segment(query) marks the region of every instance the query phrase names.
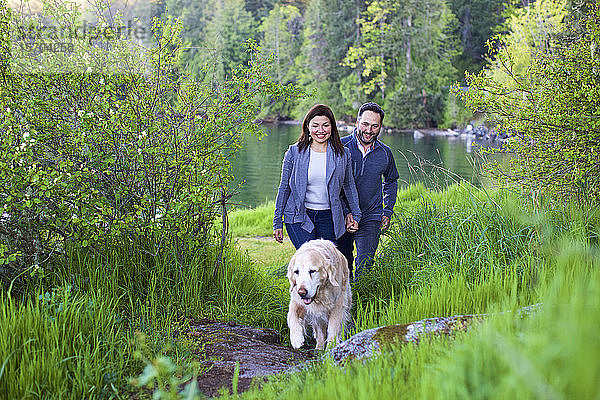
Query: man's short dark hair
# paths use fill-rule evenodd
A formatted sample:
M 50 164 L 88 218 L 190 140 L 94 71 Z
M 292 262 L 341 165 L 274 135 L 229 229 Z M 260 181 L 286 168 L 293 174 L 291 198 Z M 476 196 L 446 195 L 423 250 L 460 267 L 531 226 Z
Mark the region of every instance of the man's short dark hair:
M 376 113 L 380 115 L 380 125 L 382 125 L 383 124 L 384 116 L 385 115 L 384 110 L 376 103 L 372 102 L 368 102 L 364 104 L 359 108 L 358 115 L 357 119 L 358 119 L 362 116 L 365 111 L 371 111 Z

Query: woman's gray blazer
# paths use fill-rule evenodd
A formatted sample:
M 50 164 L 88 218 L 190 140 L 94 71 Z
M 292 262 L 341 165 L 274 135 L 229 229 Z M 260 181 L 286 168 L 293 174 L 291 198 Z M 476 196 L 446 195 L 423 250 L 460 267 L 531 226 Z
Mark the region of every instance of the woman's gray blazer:
M 287 223 L 302 223 L 301 227 L 308 232 L 312 232 L 314 225 L 307 215 L 304 203 L 308 178 L 308 169 L 310 157 L 309 147 L 300 153 L 297 143 L 290 146 L 284 157 L 281 178 L 276 199 L 273 228 L 278 229 L 283 228 L 283 220 Z M 342 190 L 347 198 L 353 218 L 359 223 L 361 217 L 361 213 L 358 203 L 358 196 L 352 172 L 350 155 L 346 147 L 342 156 L 336 156 L 331 145 L 327 145 L 326 174 L 330 208 L 332 212 L 334 232 L 337 239 L 345 233 L 345 218 L 340 197 Z

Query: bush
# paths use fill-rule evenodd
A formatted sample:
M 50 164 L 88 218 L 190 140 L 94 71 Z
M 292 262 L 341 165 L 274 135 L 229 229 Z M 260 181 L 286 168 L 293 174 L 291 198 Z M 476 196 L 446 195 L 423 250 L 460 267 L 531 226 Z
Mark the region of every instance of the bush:
M 248 66 L 240 66 L 226 82 L 210 82 L 211 68 L 205 65 L 203 83 L 198 83 L 176 68 L 180 52 L 180 22 L 155 20 L 152 29 L 155 47 L 147 49 L 139 47 L 120 34 L 107 34 L 102 29 L 66 38 L 74 51 L 70 53 L 45 53 L 34 59 L 18 51 L 13 54 L 10 67 L 1 69 L 3 83 L 0 101 L 2 118 L 0 148 L 0 202 L 2 206 L 0 224 L 2 275 L 12 277 L 49 266 L 57 254 L 64 253 L 66 242 L 101 253 L 110 246 L 134 249 L 152 257 L 167 248 L 174 249 L 179 256 L 205 246 L 214 237 L 213 222 L 229 197 L 226 185 L 232 178 L 229 172 L 229 159 L 239 146 L 241 135 L 260 132 L 252 121 L 258 110 L 256 95 L 284 96 L 294 89 L 275 84 L 267 78 L 268 64 L 257 57 L 258 49 L 251 42 L 248 47 L 253 59 Z M 27 27 L 28 32 L 43 32 L 44 26 L 34 18 L 21 15 L 21 20 L 4 18 L 2 36 L 5 45 L 8 30 L 18 33 L 9 39 L 18 50 L 27 41 L 19 33 Z M 60 28 L 77 30 L 80 15 L 77 8 L 46 4 L 45 14 L 51 15 Z M 111 26 L 100 12 L 98 27 Z M 6 7 L 2 5 L 2 15 L 11 16 Z
M 597 102 L 600 97 L 600 81 L 598 77 L 600 59 L 597 55 L 600 33 L 600 6 L 593 5 L 586 16 L 564 32 L 556 32 L 554 21 L 561 21 L 566 10 L 558 6 L 560 2 L 535 2 L 529 10 L 513 18 L 513 26 L 517 33 L 500 38 L 504 46 L 499 50 L 491 67 L 477 75 L 467 74 L 468 91 L 461 91 L 457 85 L 452 89 L 472 109 L 484 113 L 498 124 L 498 130 L 506 132 L 510 137 L 503 149 L 516 154 L 507 167 L 493 166 L 495 174 L 506 182 L 525 187 L 526 191 L 563 199 L 568 198 L 584 203 L 598 201 L 600 197 L 600 109 Z M 528 38 L 519 33 L 520 26 L 532 26 L 533 38 Z M 539 26 L 541 20 L 548 26 Z M 557 7 L 548 10 L 542 7 Z

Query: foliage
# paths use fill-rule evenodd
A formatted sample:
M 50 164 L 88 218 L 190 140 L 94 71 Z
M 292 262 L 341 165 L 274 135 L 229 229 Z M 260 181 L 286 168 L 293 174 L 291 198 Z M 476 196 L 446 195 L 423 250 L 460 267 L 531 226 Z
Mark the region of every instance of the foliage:
M 589 398 L 595 390 L 598 377 L 598 350 L 593 337 L 597 329 L 599 277 L 598 229 L 600 225 L 598 205 L 592 209 L 578 205 L 555 208 L 538 205 L 513 193 L 484 191 L 456 185 L 443 192 L 433 192 L 415 186 L 400 192 L 398 214 L 402 213 L 411 223 L 403 224 L 394 220 L 392 227 L 398 230 L 385 238 L 385 251 L 374 267 L 381 271 L 365 278 L 373 280 L 372 285 L 354 290 L 355 318 L 357 330 L 392 324 L 407 323 L 424 318 L 462 313 L 490 313 L 483 323 L 451 338 L 435 337 L 393 348 L 374 358 L 347 363 L 340 367 L 325 359 L 293 373 L 272 377 L 268 383 L 256 386 L 240 397 L 248 399 L 272 399 L 304 396 L 308 387 L 313 396 L 363 399 L 400 397 L 423 398 Z M 390 282 L 401 283 L 403 273 L 411 277 L 405 290 L 369 292 Z M 515 312 L 520 306 L 542 302 L 540 311 L 525 318 Z M 427 251 L 449 245 L 444 251 Z M 421 231 L 413 240 L 411 231 Z M 422 225 L 434 227 L 438 229 L 422 229 Z M 431 273 L 434 267 L 441 273 Z M 458 223 L 450 226 L 451 219 Z
M 599 153 L 600 133 L 598 100 L 600 96 L 600 59 L 597 54 L 600 32 L 598 21 L 600 14 L 599 6 L 593 6 L 580 24 L 581 31 L 572 28 L 558 36 L 553 36 L 546 25 L 533 36 L 522 38 L 516 34 L 499 38 L 506 43 L 495 56 L 496 61 L 492 69 L 476 75 L 466 74 L 470 90 L 463 92 L 454 87 L 454 91 L 473 109 L 486 113 L 489 119 L 498 125 L 497 129 L 509 133 L 510 139 L 504 150 L 516 153 L 507 169 L 497 165 L 497 176 L 509 183 L 514 183 L 534 193 L 559 198 L 571 198 L 583 203 L 600 199 L 600 161 Z M 523 24 L 533 24 L 545 15 L 544 21 L 560 20 L 565 14 L 560 2 L 540 2 L 539 7 L 515 17 Z M 527 47 L 532 53 L 530 61 L 524 62 L 523 57 L 529 59 L 529 52 L 522 50 L 525 43 L 530 43 Z M 541 33 L 543 40 L 538 39 Z
M 486 62 L 484 57 L 486 53 L 485 44 L 487 40 L 495 34 L 501 25 L 504 21 L 504 14 L 506 10 L 506 2 L 503 0 L 453 0 L 448 2 L 449 7 L 455 15 L 459 22 L 456 26 L 457 34 L 461 44 L 461 50 L 460 54 L 456 55 L 452 63 L 461 74 L 467 71 L 474 73 L 478 72 L 482 69 Z
M 260 133 L 253 121 L 258 109 L 253 97 L 259 95 L 287 96 L 294 88 L 275 84 L 266 74 L 268 67 L 252 42 L 248 47 L 249 66 L 237 66 L 227 80 L 206 85 L 197 82 L 176 69 L 180 52 L 180 22 L 155 20 L 153 31 L 156 47 L 141 50 L 121 35 L 71 37 L 74 53 L 50 53 L 33 61 L 25 56 L 15 58 L 10 71 L 4 71 L 1 103 L 3 128 L 0 169 L 2 216 L 0 223 L 3 260 L 18 252 L 17 259 L 8 265 L 13 274 L 47 265 L 71 243 L 100 252 L 113 246 L 121 246 L 155 256 L 167 248 L 180 256 L 207 245 L 213 238 L 213 221 L 227 199 L 226 185 L 232 178 L 229 173 L 229 158 L 240 145 L 241 134 Z M 47 5 L 57 24 L 65 29 L 72 28 L 80 16 L 78 9 L 52 5 Z M 21 15 L 27 23 L 36 21 Z
M 62 286 L 28 301 L 21 303 L 2 292 L 0 298 L 0 392 L 6 398 L 21 398 L 38 397 L 72 399 L 110 397 L 122 392 L 122 383 L 137 365 L 127 356 L 131 349 L 124 333 L 129 329 L 117 310 L 116 299 L 108 297 L 101 291 L 86 296 L 69 286 Z
M 415 187 L 400 191 L 395 212 L 396 217 L 380 246 L 378 259 L 375 267 L 354 286 L 363 303 L 373 302 L 377 304 L 382 299 L 396 298 L 403 306 L 394 311 L 394 302 L 382 301 L 384 313 L 396 315 L 403 323 L 433 315 L 450 315 L 464 313 L 483 312 L 510 292 L 516 297 L 524 296 L 520 301 L 529 302 L 526 286 L 528 281 L 535 278 L 531 267 L 538 258 L 535 253 L 536 231 L 532 225 L 518 219 L 506 212 L 509 207 L 499 194 L 490 194 L 467 184 L 456 184 L 440 192 L 429 192 Z M 418 294 L 428 299 L 427 306 L 413 298 Z
M 361 32 L 361 43 L 351 47 L 345 60 L 346 64 L 355 69 L 360 62 L 364 65 L 361 72 L 363 79 L 361 89 L 370 97 L 383 103 L 389 113 L 389 123 L 394 126 L 410 127 L 435 125 L 441 121 L 445 98 L 442 87 L 447 86 L 454 79 L 456 72 L 450 61 L 456 53 L 457 46 L 452 31 L 457 21 L 444 2 L 436 1 L 399 3 L 387 1 L 371 1 L 360 20 Z
M 245 10 L 245 0 L 211 0 L 209 8 L 212 12 L 208 18 L 206 29 L 206 51 L 202 63 L 215 62 L 214 73 L 208 76 L 210 80 L 221 82 L 231 78 L 236 68 L 247 63 L 250 59 L 250 55 L 240 50 L 248 39 L 256 40 L 256 22 L 249 12 Z
M 438 0 L 398 2 L 386 0 L 301 0 L 282 3 L 250 0 L 207 0 L 192 2 L 188 0 L 167 0 L 166 12 L 183 17 L 185 50 L 181 65 L 201 79 L 220 79 L 228 74 L 229 68 L 247 59 L 237 45 L 250 36 L 262 43 L 265 49 L 276 54 L 274 76 L 279 83 L 294 82 L 312 96 L 296 100 L 273 97 L 262 98 L 262 115 L 272 117 L 289 117 L 299 119 L 312 104 L 318 102 L 330 105 L 340 119 L 353 120 L 357 108 L 366 101 L 379 101 L 388 111 L 387 125 L 399 128 L 461 124 L 471 117 L 453 111 L 456 104 L 447 104 L 447 87 L 458 78 L 457 71 L 479 71 L 484 62 L 482 46 L 485 41 L 498 27 L 512 8 L 500 0 L 488 1 Z M 216 62 L 215 75 L 205 76 L 200 67 L 212 56 Z M 160 7 L 135 6 L 145 14 Z
M 260 26 L 259 31 L 263 33 L 263 38 L 261 42 L 261 48 L 266 54 L 270 54 L 274 57 L 272 74 L 275 81 L 281 84 L 285 84 L 297 81 L 297 72 L 295 67 L 295 60 L 299 53 L 301 44 L 301 37 L 303 20 L 298 9 L 296 7 L 288 5 L 284 6 L 276 5 L 269 13 Z M 263 101 L 262 113 L 269 115 L 275 114 L 280 115 L 287 116 L 291 115 L 294 103 L 289 101 L 282 101 L 282 99 L 265 99 L 273 102 L 269 105 L 267 101 Z
M 338 118 L 349 116 L 354 117 L 357 109 L 366 97 L 358 90 L 361 82 L 357 81 L 343 88 L 343 82 L 351 80 L 361 73 L 357 70 L 353 70 L 341 64 L 345 57 L 349 47 L 356 44 L 360 34 L 358 19 L 364 8 L 364 2 L 352 0 L 311 0 L 304 15 L 305 19 L 301 52 L 296 59 L 297 68 L 299 72 L 298 80 L 300 85 L 315 93 L 314 97 L 299 102 L 296 108 L 296 115 L 300 117 L 316 102 L 327 104 L 332 108 Z
M 600 312 L 598 294 L 600 289 L 599 260 L 597 250 L 580 243 L 563 243 L 561 251 L 556 252 L 556 273 L 542 289 L 543 310 L 530 319 L 516 319 L 510 312 L 502 315 L 445 352 L 436 368 L 423 378 L 423 398 L 475 398 L 502 399 L 516 396 L 524 399 L 555 398 L 594 398 L 596 382 L 600 379 L 598 365 L 599 350 L 594 337 Z
M 202 371 L 202 367 L 197 363 L 193 362 L 186 368 L 173 363 L 170 357 L 163 355 L 158 356 L 151 360 L 146 357 L 144 353 L 148 352 L 145 336 L 141 333 L 136 333 L 136 343 L 143 349 L 134 351 L 134 357 L 142 361 L 145 365 L 143 372 L 136 377 L 130 379 L 130 383 L 138 389 L 147 390 L 152 393 L 152 398 L 158 400 L 173 400 L 182 398 L 192 400 L 198 400 L 202 398 L 197 386 L 196 376 Z M 194 373 L 187 373 L 190 366 L 194 369 Z

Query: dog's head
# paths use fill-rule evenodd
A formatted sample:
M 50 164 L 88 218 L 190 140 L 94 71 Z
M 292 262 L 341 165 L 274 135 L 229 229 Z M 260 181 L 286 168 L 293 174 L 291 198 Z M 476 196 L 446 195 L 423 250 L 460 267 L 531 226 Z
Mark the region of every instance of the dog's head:
M 287 277 L 290 283 L 290 293 L 306 305 L 310 305 L 318 293 L 320 288 L 328 284 L 339 287 L 347 283 L 349 273 L 346 260 L 342 254 L 337 250 L 332 242 L 325 240 L 319 239 L 304 243 L 296 252 L 291 259 L 288 265 Z

